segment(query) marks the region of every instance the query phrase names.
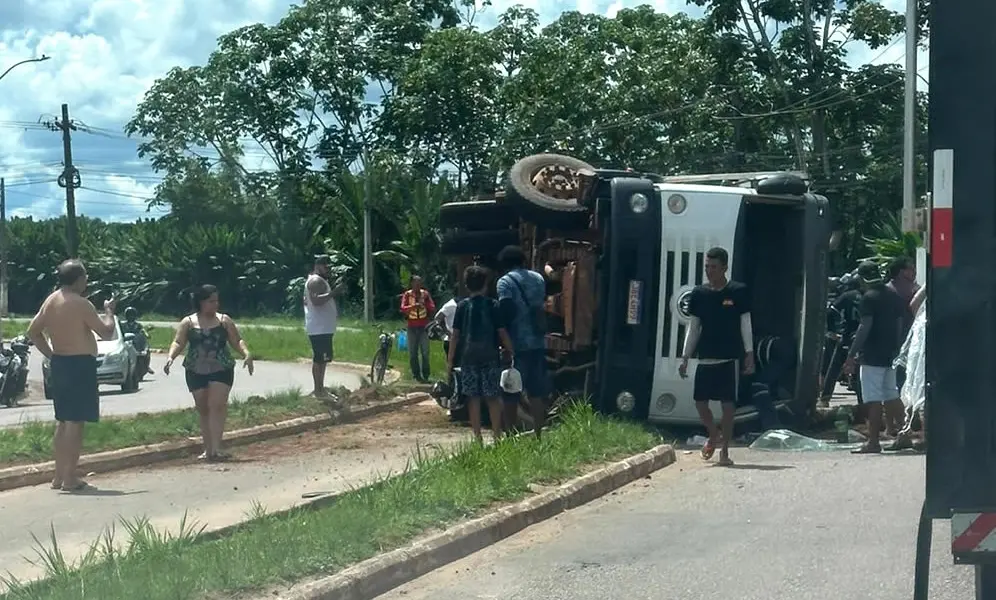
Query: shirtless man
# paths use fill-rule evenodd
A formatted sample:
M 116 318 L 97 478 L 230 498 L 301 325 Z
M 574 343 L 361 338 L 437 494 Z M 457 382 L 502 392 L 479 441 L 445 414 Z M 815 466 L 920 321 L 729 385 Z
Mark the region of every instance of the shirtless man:
M 77 467 L 82 448 L 84 423 L 99 421 L 99 403 L 96 360 L 97 346 L 94 333 L 105 339 L 111 339 L 115 335 L 114 299 L 104 301 L 104 316 L 99 316 L 93 304 L 82 296 L 87 284 L 87 272 L 79 259 L 69 259 L 60 264 L 57 270 L 59 289 L 49 295 L 30 324 L 27 333 L 39 351 L 50 360 L 49 388 L 52 394 L 57 424 L 53 441 L 56 467 L 52 488 L 67 491 L 82 491 L 88 484 L 77 476 Z

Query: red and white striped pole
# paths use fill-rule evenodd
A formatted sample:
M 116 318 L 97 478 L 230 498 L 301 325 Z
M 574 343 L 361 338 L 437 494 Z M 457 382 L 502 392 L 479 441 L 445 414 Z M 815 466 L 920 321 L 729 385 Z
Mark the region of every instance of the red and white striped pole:
M 952 264 L 953 254 L 953 193 L 954 149 L 939 149 L 934 151 L 933 158 L 933 185 L 931 215 L 929 227 L 930 231 L 930 245 L 928 249 L 931 267 L 949 268 Z

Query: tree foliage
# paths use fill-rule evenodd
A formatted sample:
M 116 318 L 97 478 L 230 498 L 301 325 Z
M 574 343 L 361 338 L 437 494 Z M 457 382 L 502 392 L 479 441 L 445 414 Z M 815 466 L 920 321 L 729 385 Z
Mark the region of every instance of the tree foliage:
M 470 0 L 306 0 L 273 25 L 249 25 L 225 34 L 204 65 L 172 69 L 150 87 L 126 130 L 141 139 L 139 151 L 163 177 L 153 203 L 170 208 L 167 218 L 125 225 L 87 221 L 81 226 L 82 250 L 100 286 L 112 286 L 144 309 L 179 310 L 185 288 L 207 280 L 222 286 L 226 303 L 241 311 L 298 310 L 302 274 L 315 252 L 331 253 L 357 300 L 361 282 L 363 212 L 369 194 L 378 309 L 392 311 L 404 278 L 420 271 L 438 292 L 450 280 L 439 254 L 438 205 L 494 188 L 515 158 L 551 150 L 574 155 L 599 166 L 631 167 L 670 174 L 743 170 L 807 169 L 832 202 L 846 239 L 837 260 L 842 263 L 869 253 L 868 246 L 901 205 L 902 69 L 884 63 L 853 66 L 851 50 L 858 41 L 885 54 L 902 40 L 904 18 L 872 0 L 690 0 L 705 10 L 704 18 L 661 13 L 648 6 L 620 10 L 614 17 L 568 12 L 542 26 L 535 11 L 516 5 L 499 14 L 479 13 Z M 63 254 L 60 221 L 14 220 L 11 225 L 18 297 L 11 308 L 29 311 L 52 284 L 49 273 Z

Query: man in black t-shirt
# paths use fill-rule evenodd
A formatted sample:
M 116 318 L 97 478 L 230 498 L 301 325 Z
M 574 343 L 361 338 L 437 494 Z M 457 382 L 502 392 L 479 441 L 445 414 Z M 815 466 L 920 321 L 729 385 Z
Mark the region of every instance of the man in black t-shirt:
M 858 267 L 858 275 L 867 287 L 861 299 L 860 308 L 861 320 L 845 364 L 845 369 L 850 373 L 854 372 L 856 363 L 860 362 L 859 376 L 863 403 L 868 406 L 868 442 L 854 453 L 881 453 L 880 436 L 884 411 L 892 423 L 902 422 L 904 413 L 893 365 L 903 341 L 903 321 L 908 308 L 896 291 L 884 284 L 875 263 L 865 262 Z
M 680 377 L 687 377 L 688 359 L 694 355 L 699 359 L 695 373 L 693 397 L 701 420 L 710 437 L 700 453 L 706 461 L 713 455 L 716 445 L 721 442 L 720 465 L 733 465 L 729 452 L 729 442 L 732 437 L 742 359 L 743 374 L 752 374 L 754 370 L 753 346 L 749 292 L 743 284 L 727 280 L 728 254 L 724 248 L 715 247 L 707 251 L 705 262 L 706 284 L 695 287 L 688 298 L 690 319 L 679 369 Z M 708 401 L 720 401 L 722 409 L 721 430 L 715 427 Z

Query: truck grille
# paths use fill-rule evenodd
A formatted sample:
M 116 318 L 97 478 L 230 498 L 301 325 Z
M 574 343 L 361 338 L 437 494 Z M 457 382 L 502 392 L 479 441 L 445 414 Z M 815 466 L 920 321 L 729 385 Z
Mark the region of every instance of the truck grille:
M 664 292 L 662 300 L 664 304 L 662 357 L 679 357 L 682 349 L 686 328 L 676 317 L 671 307 L 674 294 L 683 287 L 689 285 L 699 285 L 703 282 L 705 252 L 701 251 L 692 252 L 688 251 L 667 250 L 665 254 L 664 287 Z

